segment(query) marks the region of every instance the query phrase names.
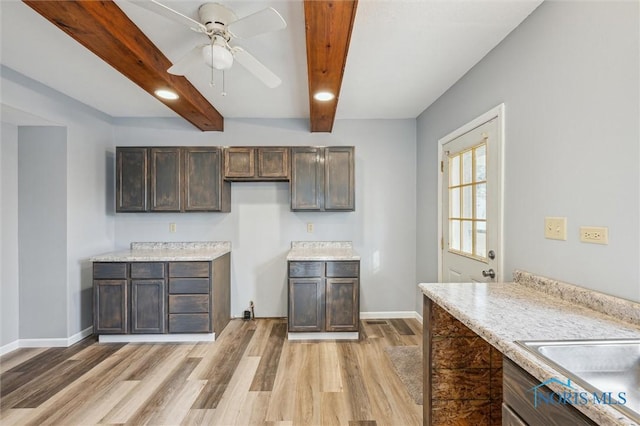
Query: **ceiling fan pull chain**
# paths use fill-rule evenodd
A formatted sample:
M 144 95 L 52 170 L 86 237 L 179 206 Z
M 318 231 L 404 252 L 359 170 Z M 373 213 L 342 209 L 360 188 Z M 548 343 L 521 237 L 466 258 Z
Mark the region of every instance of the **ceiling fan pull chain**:
M 221 94 L 223 97 L 227 95 L 225 88 L 225 72 L 226 71 L 222 70 L 222 90 Z
M 209 82 L 210 87 L 214 87 L 215 86 L 214 79 L 214 71 L 213 67 L 211 67 L 210 84 Z M 210 43 L 211 54 L 213 57 L 213 43 Z

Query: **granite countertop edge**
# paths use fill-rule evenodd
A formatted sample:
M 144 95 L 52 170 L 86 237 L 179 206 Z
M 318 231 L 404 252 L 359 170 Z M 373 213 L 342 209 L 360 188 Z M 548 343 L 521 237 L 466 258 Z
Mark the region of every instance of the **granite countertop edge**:
M 287 261 L 359 261 L 362 257 L 354 250 L 351 241 L 292 241 L 291 248 L 287 255 Z
M 213 241 L 211 242 L 148 243 L 133 242 L 129 249 L 105 253 L 91 257 L 89 260 L 93 262 L 141 262 L 186 261 L 212 261 L 226 254 L 231 252 L 231 243 L 227 241 Z
M 419 286 L 423 294 L 440 306 L 521 367 L 542 382 L 554 376 L 562 381 L 568 379 L 564 374 L 518 345 L 515 341 L 522 340 L 592 339 L 617 338 L 640 338 L 640 327 L 567 300 L 561 300 L 547 293 L 531 289 L 530 287 L 516 283 L 421 283 Z M 630 426 L 639 424 L 611 406 L 590 403 L 575 407 L 597 423 L 603 425 L 613 424 Z M 547 385 L 553 390 L 559 392 L 564 391 L 559 385 L 551 383 Z M 589 392 L 574 382 L 575 387 L 580 391 Z

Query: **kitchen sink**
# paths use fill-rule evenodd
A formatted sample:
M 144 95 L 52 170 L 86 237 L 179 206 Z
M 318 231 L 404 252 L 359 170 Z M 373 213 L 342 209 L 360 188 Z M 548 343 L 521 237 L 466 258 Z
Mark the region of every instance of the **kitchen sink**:
M 517 341 L 515 342 L 537 356 L 583 388 L 592 396 L 597 396 L 591 403 L 608 404 L 619 410 L 640 424 L 640 339 L 606 339 L 604 340 L 577 340 Z M 578 397 L 577 401 L 585 403 L 584 399 Z

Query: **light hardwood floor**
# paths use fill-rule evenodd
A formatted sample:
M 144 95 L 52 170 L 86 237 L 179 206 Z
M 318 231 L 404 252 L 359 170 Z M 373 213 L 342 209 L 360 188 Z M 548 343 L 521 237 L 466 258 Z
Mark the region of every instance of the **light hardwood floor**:
M 215 343 L 179 344 L 99 344 L 91 337 L 69 348 L 19 349 L 0 358 L 0 425 L 83 425 L 106 424 L 221 425 L 391 425 L 406 426 L 422 424 L 422 406 L 414 403 L 383 349 L 388 346 L 422 346 L 422 326 L 417 320 L 361 320 L 361 339 L 357 341 L 289 342 L 286 338 L 286 323 L 284 319 L 258 319 L 254 321 L 232 320 Z

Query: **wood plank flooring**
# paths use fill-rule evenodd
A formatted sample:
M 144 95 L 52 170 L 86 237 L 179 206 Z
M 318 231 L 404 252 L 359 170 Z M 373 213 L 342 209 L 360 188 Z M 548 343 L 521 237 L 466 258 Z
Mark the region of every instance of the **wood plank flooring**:
M 422 345 L 422 325 L 414 319 L 361 320 L 361 339 L 357 341 L 287 341 L 286 319 L 258 319 L 254 321 L 232 320 L 214 343 L 148 344 L 98 344 L 93 336 L 68 348 L 19 349 L 0 358 L 0 425 L 83 425 L 116 424 L 209 425 L 337 425 L 360 426 L 398 425 L 422 425 L 422 406 L 415 404 L 397 375 L 384 349 L 389 346 Z

